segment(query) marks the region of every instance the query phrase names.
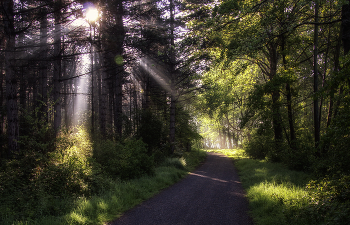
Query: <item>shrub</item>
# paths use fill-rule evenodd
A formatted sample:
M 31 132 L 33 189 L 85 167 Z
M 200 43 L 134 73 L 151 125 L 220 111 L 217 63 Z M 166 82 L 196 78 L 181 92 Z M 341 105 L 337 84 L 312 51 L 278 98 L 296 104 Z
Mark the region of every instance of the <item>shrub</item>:
M 137 131 L 137 136 L 138 138 L 143 140 L 143 142 L 147 144 L 148 154 L 151 155 L 153 151 L 160 149 L 161 145 L 161 144 L 165 142 L 164 140 L 167 134 L 166 133 L 164 129 L 163 123 L 159 118 L 159 117 L 148 110 L 141 112 L 141 119 L 139 127 Z
M 163 162 L 164 163 L 160 165 L 162 166 L 169 167 L 174 167 L 178 169 L 185 170 L 186 164 L 186 160 L 183 158 L 168 158 Z
M 254 159 L 264 159 L 267 157 L 268 153 L 272 151 L 273 140 L 268 138 L 264 136 L 254 135 L 252 139 L 247 143 L 244 146 L 245 151 L 248 156 Z
M 32 113 L 26 112 L 22 112 L 20 119 L 20 135 L 21 133 L 19 144 L 20 142 L 22 152 L 32 152 L 44 154 L 55 150 L 55 143 L 56 139 L 54 130 L 50 123 L 48 123 L 45 115 L 41 115 L 40 107 L 36 107 Z
M 94 157 L 98 163 L 102 166 L 104 171 L 109 175 L 113 177 L 119 177 L 123 179 L 130 179 L 142 176 L 144 174 L 152 174 L 154 169 L 154 162 L 153 157 L 148 155 L 147 152 L 146 144 L 140 140 L 127 140 L 122 144 L 118 143 L 114 143 L 111 141 L 106 141 L 95 146 Z
M 350 175 L 338 175 L 331 178 L 327 177 L 316 181 L 311 181 L 307 186 L 308 191 L 309 189 L 310 195 L 308 198 L 309 203 L 304 210 L 299 212 L 302 215 L 307 213 L 308 214 L 303 216 L 312 219 L 311 224 L 330 224 L 345 225 L 349 223 L 350 219 Z
M 0 171 L 0 198 L 4 204 L 0 204 L 0 219 L 14 216 L 18 219 L 24 218 L 29 219 L 39 215 L 43 216 L 48 215 L 59 215 L 64 213 L 59 205 L 64 199 L 69 199 L 64 204 L 66 205 L 71 203 L 75 197 L 90 194 L 88 178 L 92 173 L 92 168 L 88 160 L 91 155 L 92 146 L 89 136 L 82 128 L 76 133 L 62 132 L 60 138 L 54 139 L 55 149 L 50 149 L 44 148 L 43 140 L 37 139 L 31 143 L 37 142 L 35 145 L 29 144 L 16 159 L 7 160 L 7 161 Z M 33 146 L 43 146 L 36 150 Z M 47 141 L 51 143 L 52 139 Z M 64 209 L 70 208 L 65 206 Z
M 310 170 L 311 163 L 314 154 L 311 154 L 315 151 L 313 147 L 302 144 L 298 145 L 296 144 L 294 149 L 292 149 L 288 146 L 285 147 L 283 151 L 282 160 L 283 163 L 289 167 L 287 168 L 294 170 L 305 171 Z

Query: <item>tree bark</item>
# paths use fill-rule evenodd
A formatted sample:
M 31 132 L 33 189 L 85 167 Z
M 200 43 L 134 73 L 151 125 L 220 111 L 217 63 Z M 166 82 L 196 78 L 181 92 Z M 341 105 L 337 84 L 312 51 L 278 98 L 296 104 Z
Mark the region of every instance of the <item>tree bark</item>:
M 59 131 L 61 124 L 61 95 L 60 97 L 61 85 L 60 81 L 61 75 L 61 14 L 60 9 L 61 11 L 62 0 L 57 0 L 55 7 L 54 13 L 55 25 L 54 46 L 54 69 L 53 78 L 54 92 L 53 96 L 54 98 L 54 129 L 56 133 L 56 135 Z
M 343 5 L 342 8 L 342 25 L 341 23 L 342 29 L 342 38 L 344 51 L 344 55 L 347 55 L 350 50 L 350 0 L 348 2 L 348 3 Z
M 332 84 L 330 94 L 330 98 L 328 111 L 327 122 L 327 128 L 330 126 L 332 119 L 333 118 L 335 113 L 334 112 L 335 109 L 334 104 L 334 94 L 335 94 L 338 87 L 338 85 L 336 85 Z M 339 62 L 341 46 L 342 32 L 342 28 L 341 28 L 339 36 L 335 50 L 334 57 L 334 66 L 333 73 L 338 73 L 340 70 L 340 66 Z
M 279 102 L 280 95 L 280 91 L 278 88 L 274 88 L 272 92 L 272 121 L 273 125 L 274 135 L 276 146 L 278 149 L 283 137 L 283 131 L 281 122 L 280 105 L 280 100 Z M 272 42 L 271 42 L 268 47 L 269 53 L 269 61 L 270 65 L 269 78 L 271 81 L 276 76 L 277 72 L 277 63 L 278 59 L 277 52 L 277 44 Z
M 286 86 L 286 90 L 287 96 L 286 94 L 287 101 L 288 119 L 290 131 L 290 139 L 291 141 L 290 146 L 293 150 L 296 139 L 296 137 L 294 125 L 294 121 L 292 107 L 292 94 L 290 85 L 287 81 Z M 286 58 L 285 47 L 286 41 L 284 36 L 282 36 L 282 58 L 283 64 L 285 71 L 287 68 L 287 63 Z
M 314 136 L 315 148 L 318 148 L 320 139 L 320 131 L 319 116 L 319 112 L 318 97 L 316 96 L 318 92 L 318 61 L 317 63 L 318 57 L 318 15 L 319 5 L 317 0 L 315 2 L 315 17 L 314 38 L 314 72 L 313 70 L 314 76 L 314 105 Z
M 115 84 L 114 113 L 115 130 L 118 137 L 122 136 L 123 117 L 122 105 L 123 95 L 122 88 L 124 77 L 125 72 L 123 63 L 118 65 L 118 58 L 117 60 L 117 64 L 114 84 Z M 117 8 L 115 16 L 116 20 L 115 28 L 117 36 L 116 45 L 116 57 L 123 57 L 123 47 L 125 36 L 125 31 L 123 21 L 124 8 L 123 7 L 123 1 L 119 0 L 116 5 Z
M 47 72 L 48 71 L 47 64 L 48 44 L 47 45 L 48 35 L 48 30 L 47 11 L 45 7 L 41 9 L 40 34 L 40 55 L 42 58 L 41 62 L 39 63 L 40 83 L 40 89 L 41 110 L 41 115 L 47 122 L 48 118 L 47 113 L 48 112 L 47 103 L 47 85 L 48 81 Z
M 175 49 L 174 26 L 175 21 L 174 14 L 174 1 L 170 0 L 170 58 L 170 65 L 170 70 L 171 82 L 170 86 L 171 90 L 170 96 L 171 100 L 170 105 L 170 131 L 169 135 L 170 149 L 170 153 L 174 153 L 175 148 L 176 122 L 176 106 L 175 85 L 175 56 L 174 47 Z
M 99 105 L 100 109 L 99 111 L 100 125 L 100 131 L 103 137 L 106 135 L 106 131 L 107 113 L 107 106 L 108 94 L 107 77 L 105 71 L 102 71 L 100 72 L 101 76 L 101 94 L 99 97 L 100 101 Z
M 18 116 L 17 93 L 17 79 L 15 73 L 15 40 L 16 36 L 14 26 L 14 12 L 13 6 L 14 4 L 12 0 L 4 0 L 2 4 L 4 19 L 4 28 L 6 36 L 5 45 L 5 63 L 6 83 L 7 117 L 7 129 L 8 141 L 7 156 L 11 158 L 14 154 L 19 153 L 19 146 L 18 142 L 19 138 L 19 123 Z

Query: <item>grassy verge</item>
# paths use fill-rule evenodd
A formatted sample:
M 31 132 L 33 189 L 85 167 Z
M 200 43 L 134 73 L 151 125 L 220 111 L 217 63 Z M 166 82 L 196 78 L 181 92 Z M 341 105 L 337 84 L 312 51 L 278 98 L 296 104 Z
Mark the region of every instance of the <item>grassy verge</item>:
M 177 182 L 202 162 L 206 156 L 206 152 L 198 150 L 186 153 L 180 158 L 172 158 L 168 159 L 160 166 L 156 168 L 154 176 L 144 176 L 140 178 L 127 181 L 113 180 L 109 180 L 109 187 L 98 195 L 94 195 L 88 198 L 80 197 L 73 201 L 70 199 L 62 199 L 58 201 L 54 210 L 67 213 L 62 213 L 56 212 L 61 216 L 51 216 L 39 217 L 25 221 L 19 221 L 15 222 L 4 219 L 0 224 L 48 224 L 52 225 L 59 224 L 104 224 L 117 218 L 125 211 L 132 208 L 143 201 L 153 196 L 163 189 Z
M 281 164 L 271 163 L 261 160 L 254 160 L 246 157 L 243 150 L 218 150 L 214 152 L 222 153 L 233 159 L 238 170 L 242 184 L 247 193 L 252 217 L 254 221 L 257 225 L 266 225 L 277 224 L 281 225 L 288 224 L 313 224 L 313 223 L 305 212 L 308 208 L 309 194 L 305 187 L 312 178 L 306 173 L 288 170 L 286 167 Z

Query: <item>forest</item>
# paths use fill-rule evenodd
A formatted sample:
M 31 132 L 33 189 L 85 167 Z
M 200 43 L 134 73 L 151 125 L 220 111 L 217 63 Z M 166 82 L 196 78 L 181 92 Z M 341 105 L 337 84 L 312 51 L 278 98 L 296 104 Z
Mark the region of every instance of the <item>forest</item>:
M 1 0 L 0 11 L 0 198 L 5 203 L 0 206 L 0 221 L 29 221 L 37 215 L 48 216 L 59 214 L 59 199 L 81 199 L 106 191 L 115 180 L 126 181 L 146 175 L 154 175 L 157 167 L 172 162 L 172 157 L 188 156 L 200 149 L 244 149 L 246 155 L 253 159 L 280 163 L 293 170 L 306 172 L 314 177 L 313 189 L 317 199 L 322 199 L 327 207 L 319 210 L 334 210 L 341 217 L 350 212 L 350 2 L 346 0 L 277 0 L 74 0 Z

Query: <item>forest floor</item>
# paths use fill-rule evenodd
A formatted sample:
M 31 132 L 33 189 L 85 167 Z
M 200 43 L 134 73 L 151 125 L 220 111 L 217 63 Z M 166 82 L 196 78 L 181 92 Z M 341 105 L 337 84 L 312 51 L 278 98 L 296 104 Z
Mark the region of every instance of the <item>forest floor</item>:
M 128 224 L 137 225 L 159 224 L 163 225 L 184 224 L 182 225 L 192 224 L 190 225 L 199 224 L 203 225 L 208 224 L 213 225 L 218 224 L 245 225 L 249 225 L 253 224 L 252 220 L 248 214 L 248 200 L 246 199 L 244 190 L 240 182 L 238 174 L 231 160 L 224 155 L 215 153 L 208 153 L 205 163 L 196 170 L 191 173 L 184 179 L 134 208 L 128 211 L 117 220 L 110 223 L 110 225 L 124 225 Z

